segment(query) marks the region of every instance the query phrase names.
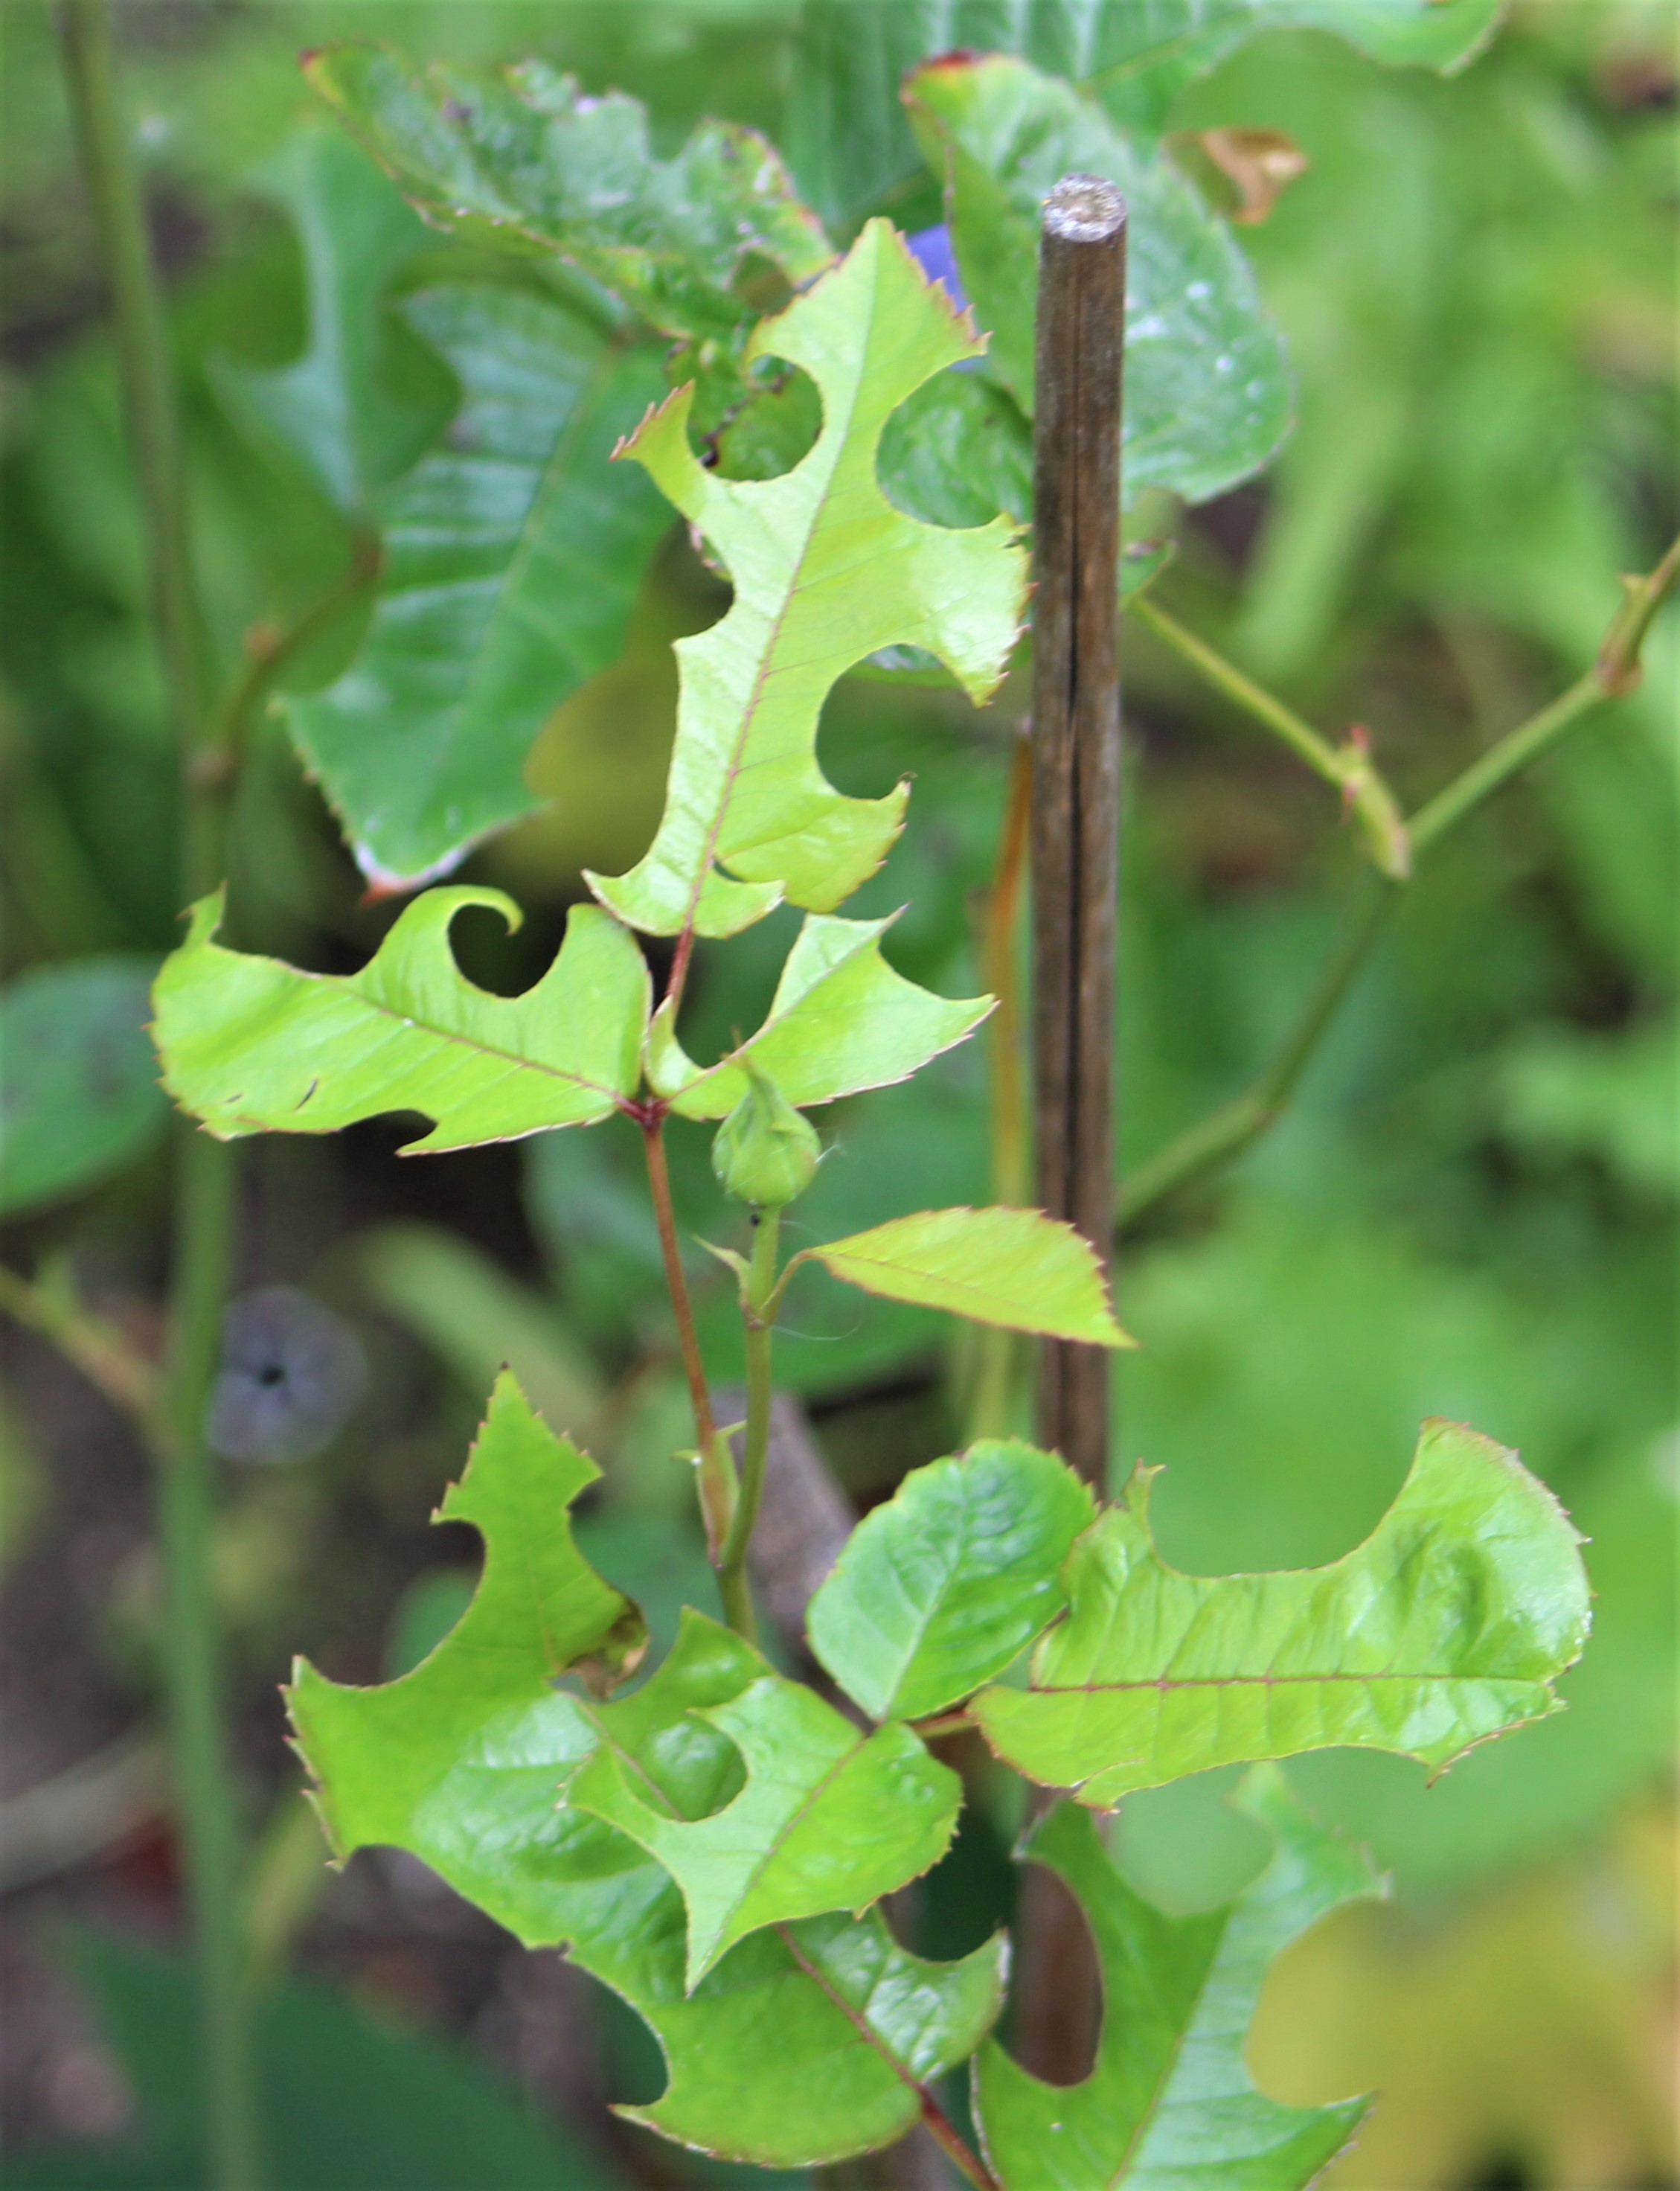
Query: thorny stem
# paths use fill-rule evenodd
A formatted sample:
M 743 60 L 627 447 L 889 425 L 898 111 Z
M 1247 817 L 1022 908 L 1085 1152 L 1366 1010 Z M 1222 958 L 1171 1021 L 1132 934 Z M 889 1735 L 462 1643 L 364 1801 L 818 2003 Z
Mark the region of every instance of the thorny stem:
M 745 1326 L 747 1409 L 739 1495 L 719 1564 L 719 1580 L 729 1625 L 751 1641 L 757 1625 L 746 1574 L 746 1558 L 762 1499 L 768 1461 L 772 1402 L 772 1339 L 775 1320 L 780 1210 L 755 1209 L 752 1255 L 743 1283 L 742 1305 Z
M 1393 882 L 1374 887 L 1354 917 L 1282 1044 L 1248 1091 L 1190 1128 L 1121 1182 L 1117 1223 L 1123 1229 L 1183 1187 L 1228 1164 L 1263 1135 L 1283 1113 L 1311 1057 L 1400 899 Z M 1504 736 L 1418 811 L 1405 828 L 1414 856 L 1429 851 L 1510 779 L 1547 751 L 1595 706 L 1636 690 L 1642 675 L 1640 652 L 1654 614 L 1680 580 L 1680 539 L 1675 541 L 1650 574 L 1623 579 L 1626 597 L 1609 629 L 1592 667 L 1564 693 Z
M 681 1259 L 663 1137 L 664 1111 L 651 1107 L 640 1118 L 652 1201 L 695 1428 L 699 1496 L 711 1562 L 721 1572 L 721 1560 L 735 1511 L 736 1490 L 733 1460 L 714 1421 L 689 1289 Z
M 1022 1019 L 1017 941 L 1030 820 L 1032 760 L 1030 729 L 1023 724 L 1015 744 L 996 870 L 985 908 L 983 943 L 983 980 L 997 1003 L 988 1026 L 991 1198 L 997 1205 L 1019 1205 L 1029 1199 L 1030 1136 L 1021 1040 Z M 979 1334 L 969 1437 L 1001 1435 L 1008 1428 L 1010 1389 L 1019 1346 L 1016 1335 L 998 1326 L 982 1326 Z
M 1314 727 L 1144 595 L 1129 601 L 1127 610 L 1166 643 L 1214 688 L 1276 735 L 1319 776 L 1338 789 L 1358 822 L 1375 865 L 1393 880 L 1405 879 L 1410 871 L 1411 850 L 1394 795 L 1372 761 L 1363 734 L 1355 733 L 1340 748 L 1332 746 Z
M 215 2191 L 256 2191 L 261 2175 L 255 2073 L 241 1974 L 239 1818 L 222 1721 L 218 1629 L 209 1568 L 213 1488 L 204 1426 L 230 1274 L 234 1181 L 228 1154 L 206 1135 L 185 1130 L 178 1141 L 169 1350 L 159 1447 L 159 1523 L 167 1597 L 166 1665 L 173 1769 L 182 1833 L 197 1990 L 207 2174 Z M 181 868 L 186 897 L 196 898 L 223 879 L 226 802 L 205 762 L 214 734 L 206 703 L 204 623 L 190 557 L 184 471 L 163 310 L 128 134 L 118 98 L 106 0 L 66 0 L 61 20 L 63 55 L 82 169 L 112 299 L 115 345 L 145 532 L 154 629 L 184 770 Z

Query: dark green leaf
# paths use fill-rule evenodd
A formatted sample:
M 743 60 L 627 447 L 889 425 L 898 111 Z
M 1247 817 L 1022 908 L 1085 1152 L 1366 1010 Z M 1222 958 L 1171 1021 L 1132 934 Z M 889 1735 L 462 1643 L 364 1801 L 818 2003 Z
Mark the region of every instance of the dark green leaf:
M 267 2191 L 535 2191 L 535 2187 L 569 2185 L 607 2191 L 626 2181 L 603 2148 L 575 2141 L 555 2122 L 536 2114 L 516 2088 L 460 2047 L 367 2012 L 320 1983 L 294 1979 L 258 1999 L 253 2017 Z M 8 2144 L 8 2191 L 179 2191 L 203 2183 L 196 1990 L 188 1964 L 136 1941 L 77 1930 L 66 1938 L 67 1958 L 139 2101 L 139 2123 L 119 2137 L 31 2148 Z
M 294 737 L 340 817 L 363 871 L 388 888 L 410 885 L 446 870 L 479 839 L 539 806 L 523 771 L 542 724 L 573 691 L 616 658 L 648 555 L 669 523 L 669 511 L 636 469 L 610 464 L 615 447 L 663 390 L 662 370 L 652 350 L 612 344 L 553 299 L 489 286 L 442 288 L 411 300 L 406 317 L 448 361 L 462 385 L 463 403 L 441 445 L 377 505 L 386 555 L 372 625 L 352 665 L 327 691 L 289 703 Z
M 1556 1500 L 1507 1450 L 1458 1425 L 1426 1425 L 1407 1482 L 1371 1538 L 1333 1565 L 1318 1569 L 1206 1579 L 1177 1573 L 1160 1559 L 1147 1515 L 1149 1471 L 1143 1470 L 1076 1547 L 1064 1575 L 1072 1609 L 1036 1651 L 1030 1691 L 984 1690 L 971 1708 L 996 1752 L 1032 1778 L 1076 1790 L 1081 1803 L 1108 1808 L 1126 1794 L 1217 1766 L 1350 1744 L 1401 1753 L 1440 1771 L 1470 1746 L 1558 1710 L 1552 1683 L 1581 1653 L 1588 1626 L 1588 1590 L 1575 1533 Z
M 809 1631 L 812 1650 L 833 1677 L 877 1719 L 918 1718 L 968 1695 L 1011 1662 L 1067 1603 L 1059 1575 L 1068 1553 L 1093 1518 L 1092 1493 L 1059 1458 L 1019 1442 L 989 1440 L 908 1474 L 892 1499 L 873 1509 L 855 1530 L 809 1607 Z
M 1501 0 L 808 0 L 802 20 L 790 124 L 791 158 L 803 190 L 828 219 L 844 224 L 915 189 L 921 162 L 896 100 L 901 78 L 918 60 L 962 49 L 1019 54 L 1038 67 L 1087 86 L 1116 122 L 1133 130 L 1158 134 L 1178 94 L 1256 32 L 1269 27 L 1319 27 L 1336 32 L 1380 60 L 1448 70 L 1464 65 L 1490 38 L 1496 24 Z
M 303 258 L 309 338 L 304 353 L 287 367 L 265 370 L 223 361 L 219 378 L 235 406 L 298 457 L 341 510 L 365 514 L 372 494 L 408 470 L 440 423 L 434 407 L 395 384 L 389 356 L 393 332 L 383 295 L 390 275 L 428 239 L 422 222 L 367 156 L 335 128 L 313 127 L 298 131 L 254 177 L 253 187 L 282 208 L 295 229 Z
M 832 255 L 820 224 L 797 200 L 775 150 L 755 130 L 735 123 L 702 122 L 672 162 L 652 158 L 643 107 L 621 93 L 585 97 L 575 80 L 532 60 L 497 76 L 474 75 L 437 63 L 421 77 L 388 48 L 343 43 L 314 55 L 306 65 L 310 78 L 432 224 L 474 242 L 559 255 L 653 327 L 673 335 L 728 339 L 752 315 L 736 283 L 749 256 L 768 260 L 791 285 L 809 279 Z
M 974 2063 L 975 2097 L 986 2152 L 1004 2191 L 1093 2191 L 1097 2185 L 1139 2191 L 1301 2191 L 1348 2142 L 1370 2103 L 1361 2099 L 1317 2109 L 1283 2106 L 1256 2089 L 1243 2058 L 1247 2033 L 1268 1967 L 1280 1952 L 1329 1911 L 1381 1891 L 1367 1862 L 1349 1846 L 1314 1826 L 1274 1769 L 1261 1767 L 1246 1778 L 1234 1802 L 1273 1835 L 1274 1858 L 1257 1881 L 1227 1907 L 1184 1919 L 1168 1916 L 1133 1892 L 1114 1867 L 1087 1813 L 1059 1805 L 1030 1835 L 1021 1854 L 1058 1872 L 1081 1904 L 1096 1945 L 1104 1989 L 1103 2023 L 1092 2075 L 1072 2087 L 1052 2086 L 1027 2074 L 994 2041 Z
M 1212 498 L 1262 466 L 1282 439 L 1290 421 L 1290 385 L 1280 338 L 1263 310 L 1251 270 L 1225 227 L 1162 155 L 1138 149 L 1087 96 L 1018 60 L 996 55 L 944 59 L 907 80 L 905 102 L 931 165 L 944 176 L 953 247 L 979 325 L 991 332 L 990 363 L 1026 413 L 1034 405 L 1034 316 L 1041 204 L 1058 179 L 1071 170 L 1098 174 L 1120 185 L 1129 207 L 1122 484 L 1128 501 L 1148 487 L 1167 488 L 1195 503 Z
M 94 1187 L 137 1159 L 159 1139 L 167 1122 L 167 1105 L 157 1084 L 156 1062 L 145 1033 L 155 959 L 113 953 L 37 968 L 14 981 L 0 998 L 0 1211 L 8 1215 Z
M 568 1803 L 598 1816 L 648 1849 L 678 1881 L 688 1909 L 688 1990 L 693 1989 L 735 1942 L 763 1927 L 845 1908 L 860 1912 L 927 1869 L 945 1852 L 962 1801 L 961 1783 L 903 1726 L 884 1727 L 866 1738 L 813 1690 L 763 1669 L 735 1698 L 706 1708 L 686 1707 L 680 1719 L 650 1724 L 644 1694 L 593 1711 L 602 1744 L 567 1784 Z M 696 1718 L 729 1739 L 745 1761 L 746 1782 L 723 1807 L 698 1817 L 686 1813 L 649 1782 L 637 1750 L 661 1737 L 684 1743 Z
M 223 1140 L 264 1130 L 324 1133 L 391 1111 L 419 1111 L 434 1120 L 434 1130 L 410 1148 L 457 1148 L 604 1118 L 637 1087 L 651 987 L 645 963 L 629 934 L 593 906 L 572 908 L 561 950 L 546 976 L 525 995 L 507 999 L 476 988 L 458 972 L 449 945 L 449 924 L 464 906 L 491 906 L 517 927 L 519 908 L 500 891 L 457 886 L 429 891 L 406 908 L 367 965 L 350 977 L 309 974 L 273 959 L 230 952 L 213 940 L 222 909 L 219 896 L 195 907 L 188 941 L 167 962 L 156 983 L 156 1039 L 170 1095 Z

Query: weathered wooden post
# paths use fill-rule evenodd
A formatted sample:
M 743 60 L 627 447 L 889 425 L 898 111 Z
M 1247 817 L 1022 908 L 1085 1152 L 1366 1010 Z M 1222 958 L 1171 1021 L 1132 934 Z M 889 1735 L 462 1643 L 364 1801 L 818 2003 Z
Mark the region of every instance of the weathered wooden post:
M 1102 179 L 1072 174 L 1058 183 L 1043 208 L 1036 322 L 1033 754 L 1031 844 L 1034 934 L 1035 1125 L 1038 1198 L 1045 1210 L 1076 1226 L 1108 1266 L 1113 1238 L 1115 1156 L 1114 1078 L 1120 760 L 1118 633 L 1119 507 L 1127 208 L 1120 191 Z M 1072 2081 L 1089 2065 L 1100 1996 L 1088 1936 L 1068 1892 L 1048 1872 L 1033 1867 L 1024 1882 L 1016 2045 L 1025 2066 L 1056 2082 Z M 1106 1491 L 1110 1412 L 1110 1356 L 1102 1347 L 1047 1341 L 1041 1351 L 1038 1434 L 1100 1493 Z

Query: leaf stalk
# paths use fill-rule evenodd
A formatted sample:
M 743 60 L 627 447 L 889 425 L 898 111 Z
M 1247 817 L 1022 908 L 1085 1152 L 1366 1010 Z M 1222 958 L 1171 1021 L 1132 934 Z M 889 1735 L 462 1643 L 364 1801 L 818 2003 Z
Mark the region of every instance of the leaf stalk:
M 682 1263 L 664 1141 L 665 1109 L 650 1104 L 639 1114 L 652 1203 L 695 1429 L 699 1496 L 709 1556 L 720 1574 L 723 1549 L 729 1532 L 737 1497 L 734 1462 L 714 1420 L 687 1279 Z
M 762 1500 L 768 1463 L 773 1391 L 772 1346 L 775 1303 L 780 1300 L 776 1271 L 780 1210 L 766 1207 L 754 1211 L 752 1250 L 742 1283 L 741 1301 L 745 1327 L 747 1406 L 739 1494 L 719 1563 L 719 1582 L 729 1625 L 751 1641 L 756 1634 L 756 1620 L 746 1573 L 746 1555 Z

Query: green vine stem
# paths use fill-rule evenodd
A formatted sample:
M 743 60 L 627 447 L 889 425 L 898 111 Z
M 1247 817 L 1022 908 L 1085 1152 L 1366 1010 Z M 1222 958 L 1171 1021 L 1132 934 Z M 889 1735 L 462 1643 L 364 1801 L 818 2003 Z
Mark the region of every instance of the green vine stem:
M 742 1279 L 742 1306 L 745 1328 L 747 1409 L 739 1494 L 718 1568 L 726 1618 L 733 1629 L 750 1640 L 756 1636 L 756 1621 L 746 1573 L 746 1556 L 762 1499 L 769 1455 L 773 1391 L 772 1347 L 775 1307 L 779 1300 L 776 1273 L 780 1210 L 768 1207 L 754 1210 L 752 1253 Z
M 1278 737 L 1314 771 L 1339 791 L 1365 839 L 1367 850 L 1378 871 L 1395 881 L 1406 879 L 1410 871 L 1413 847 L 1393 792 L 1374 763 L 1363 733 L 1355 732 L 1340 747 L 1332 746 L 1320 732 L 1277 697 L 1266 691 L 1144 595 L 1129 601 L 1127 609 L 1214 688 Z
M 688 1284 L 681 1258 L 664 1141 L 664 1111 L 651 1107 L 640 1118 L 650 1191 L 666 1276 L 695 1429 L 698 1491 L 709 1556 L 720 1578 L 724 1550 L 734 1518 L 737 1494 L 734 1462 L 715 1423 Z
M 157 1451 L 163 1442 L 156 1369 L 115 1326 L 81 1306 L 65 1287 L 26 1280 L 6 1266 L 0 1266 L 0 1309 L 44 1337 L 97 1388 L 133 1422 L 152 1452 Z
M 219 1644 L 209 1572 L 213 1484 L 204 1426 L 230 1274 L 235 1183 L 229 1153 L 207 1137 L 184 1127 L 178 1144 L 168 1359 L 161 1411 L 159 1518 L 167 1602 L 165 1664 L 173 1773 L 181 1824 L 198 2000 L 206 2157 L 214 2191 L 255 2191 L 260 2177 L 257 2091 L 242 1972 L 239 1817 L 222 1719 Z M 111 294 L 116 356 L 146 541 L 153 626 L 183 764 L 181 862 L 184 896 L 195 899 L 223 879 L 226 798 L 204 763 L 215 734 L 207 703 L 205 629 L 190 557 L 180 441 L 164 314 L 129 138 L 119 103 L 106 0 L 65 0 L 61 35 L 68 91 L 91 209 Z
M 1400 900 L 1400 892 L 1392 880 L 1373 885 L 1353 917 L 1283 1043 L 1247 1091 L 1180 1135 L 1121 1182 L 1116 1224 L 1124 1230 L 1182 1187 L 1231 1163 L 1263 1135 L 1284 1113 L 1313 1054 Z M 1655 614 L 1680 580 L 1680 539 L 1675 540 L 1651 573 L 1622 579 L 1626 596 L 1590 669 L 1559 697 L 1508 732 L 1421 809 L 1405 827 L 1415 857 L 1429 851 L 1513 777 L 1550 749 L 1587 713 L 1637 688 L 1643 674 L 1640 651 Z
M 1025 1078 L 1023 1072 L 1021 988 L 1018 942 L 1030 831 L 1032 768 L 1030 726 L 1023 725 L 1015 743 L 995 873 L 985 905 L 982 945 L 983 982 L 997 1004 L 986 1027 L 989 1056 L 990 1190 L 994 1204 L 1023 1206 L 1030 1198 L 1030 1146 Z M 1016 1335 L 1000 1326 L 979 1326 L 968 1439 L 1004 1434 L 1009 1427 L 1010 1397 L 1019 1347 Z

